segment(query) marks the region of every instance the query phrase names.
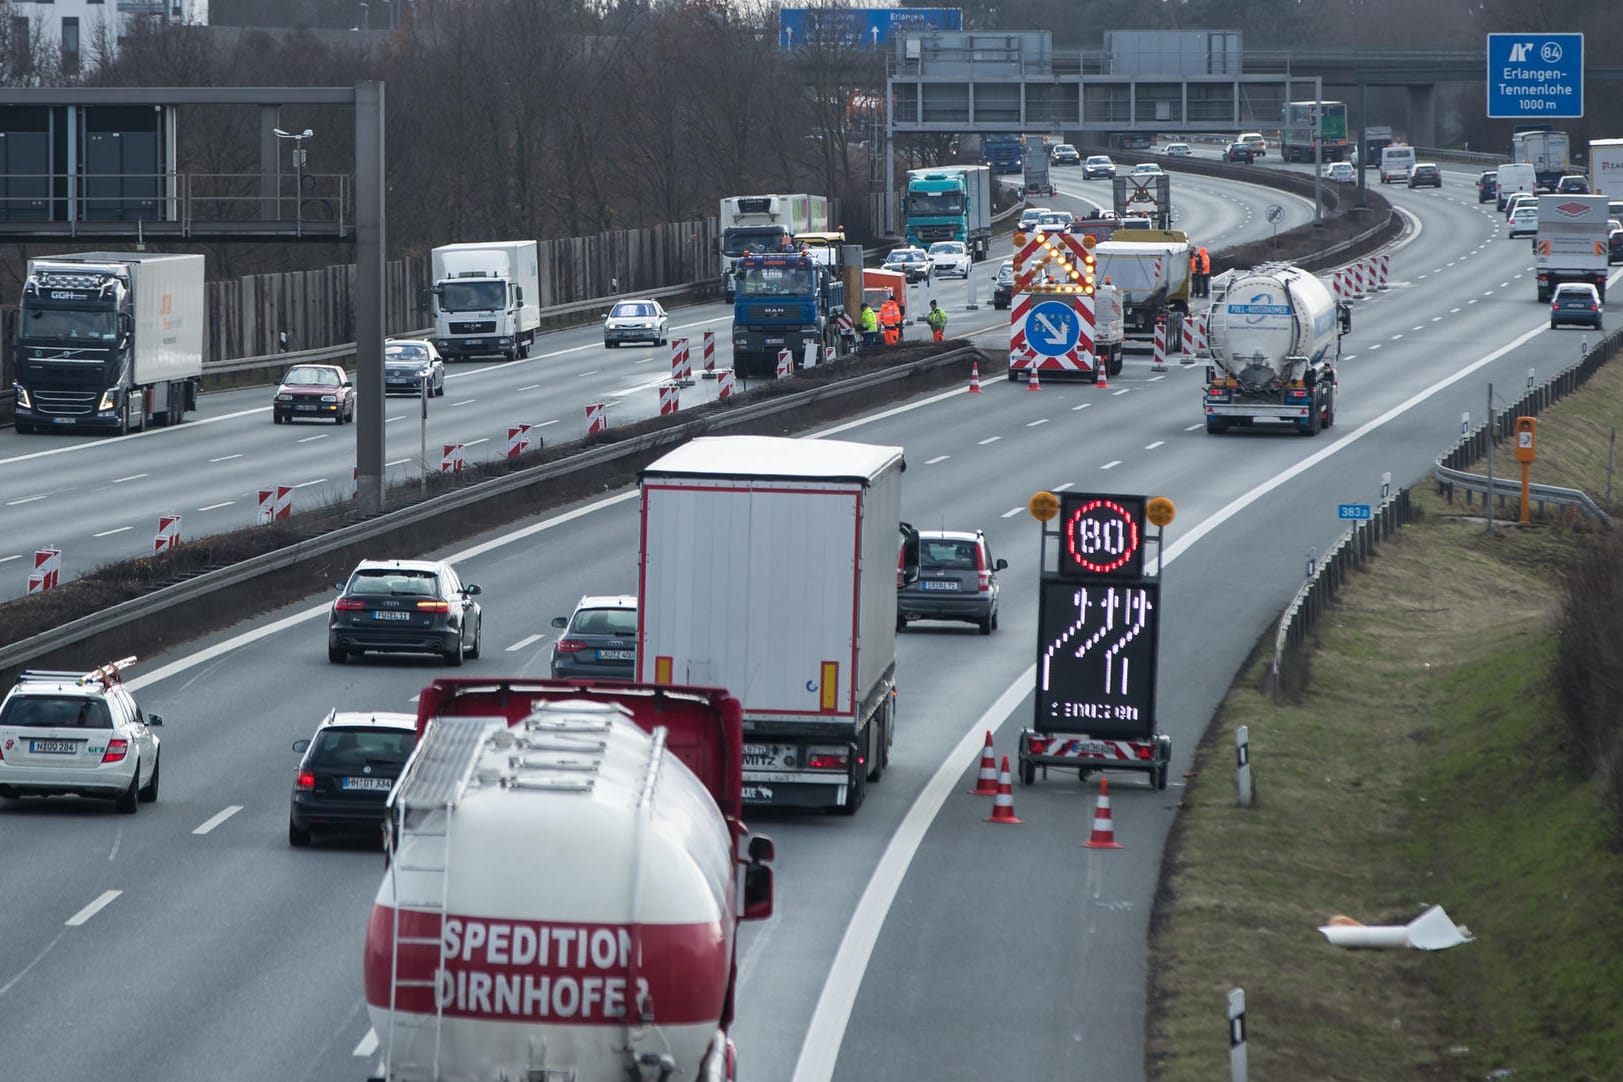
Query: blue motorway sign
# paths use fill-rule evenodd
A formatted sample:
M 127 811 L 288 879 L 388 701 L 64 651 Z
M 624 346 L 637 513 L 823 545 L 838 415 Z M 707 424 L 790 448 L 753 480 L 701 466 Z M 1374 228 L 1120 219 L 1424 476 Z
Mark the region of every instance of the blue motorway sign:
M 1069 300 L 1047 300 L 1035 304 L 1026 316 L 1024 328 L 1028 345 L 1040 355 L 1046 357 L 1062 357 L 1076 347 L 1081 333 L 1081 320 L 1073 302 Z
M 1533 33 L 1491 33 L 1487 35 L 1487 117 L 1493 118 L 1544 119 L 1583 117 L 1583 35 L 1578 33 L 1551 34 Z
M 1338 518 L 1344 520 L 1370 520 L 1372 516 L 1371 504 L 1339 504 L 1338 509 Z
M 958 31 L 962 29 L 962 10 L 957 8 L 799 8 L 782 7 L 780 11 L 780 48 L 787 49 L 802 47 L 812 41 L 822 44 L 853 45 L 887 47 L 895 32 L 915 30 Z

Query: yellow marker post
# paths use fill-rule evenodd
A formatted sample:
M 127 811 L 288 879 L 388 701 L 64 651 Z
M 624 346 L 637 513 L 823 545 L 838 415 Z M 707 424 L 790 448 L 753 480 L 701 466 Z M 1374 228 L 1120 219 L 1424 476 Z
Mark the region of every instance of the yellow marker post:
M 1537 419 L 1532 417 L 1519 417 L 1516 422 L 1516 441 L 1515 458 L 1521 466 L 1521 495 L 1520 522 L 1527 525 L 1530 521 L 1530 468 L 1536 457 L 1536 435 Z

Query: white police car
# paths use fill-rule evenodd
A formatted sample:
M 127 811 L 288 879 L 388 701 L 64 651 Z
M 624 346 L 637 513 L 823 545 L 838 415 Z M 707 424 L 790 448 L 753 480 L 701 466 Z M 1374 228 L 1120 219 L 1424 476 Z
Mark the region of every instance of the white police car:
M 73 795 L 114 801 L 119 813 L 134 814 L 138 804 L 156 801 L 158 793 L 160 741 L 153 728 L 163 724 L 160 715 L 147 715 L 121 681 L 121 672 L 136 660 L 133 656 L 84 673 L 53 671 L 25 671 L 0 704 L 0 797 Z

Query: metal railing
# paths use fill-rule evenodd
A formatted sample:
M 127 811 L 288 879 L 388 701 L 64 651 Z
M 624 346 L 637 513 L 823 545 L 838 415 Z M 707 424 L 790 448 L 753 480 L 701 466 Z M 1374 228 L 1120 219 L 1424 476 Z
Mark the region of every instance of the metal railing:
M 163 172 L 83 175 L 59 173 L 37 174 L 7 173 L 0 184 L 0 223 L 73 222 L 91 232 L 98 223 L 140 222 L 177 227 L 184 236 L 202 225 L 232 224 L 247 229 L 310 225 L 329 235 L 346 236 L 354 228 L 354 179 L 348 174 L 289 173 L 281 175 Z
M 1277 699 L 1289 685 L 1294 687 L 1292 664 L 1302 653 L 1313 628 L 1334 602 L 1353 571 L 1361 569 L 1376 555 L 1378 542 L 1391 538 L 1401 526 L 1411 521 L 1413 514 L 1410 490 L 1404 487 L 1381 502 L 1373 511 L 1371 519 L 1360 521 L 1348 531 L 1323 559 L 1311 559 L 1307 578 L 1277 624 L 1268 688 Z

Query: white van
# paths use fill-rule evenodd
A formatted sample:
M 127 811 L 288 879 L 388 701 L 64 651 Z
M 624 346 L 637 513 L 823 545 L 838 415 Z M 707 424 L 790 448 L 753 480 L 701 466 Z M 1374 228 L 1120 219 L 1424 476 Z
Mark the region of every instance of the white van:
M 1505 210 L 1510 197 L 1521 192 L 1536 193 L 1537 184 L 1535 168 L 1532 164 L 1523 162 L 1503 165 L 1496 172 L 1497 207 L 1501 212 Z
M 1391 145 L 1382 148 L 1380 154 L 1379 170 L 1381 183 L 1407 182 L 1417 159 L 1414 147 L 1406 145 Z
M 1245 144 L 1251 148 L 1254 156 L 1259 158 L 1266 155 L 1267 143 L 1264 137 L 1259 132 L 1243 132 L 1234 141 Z

